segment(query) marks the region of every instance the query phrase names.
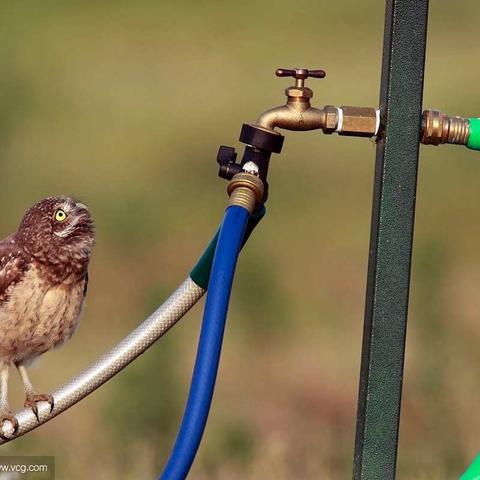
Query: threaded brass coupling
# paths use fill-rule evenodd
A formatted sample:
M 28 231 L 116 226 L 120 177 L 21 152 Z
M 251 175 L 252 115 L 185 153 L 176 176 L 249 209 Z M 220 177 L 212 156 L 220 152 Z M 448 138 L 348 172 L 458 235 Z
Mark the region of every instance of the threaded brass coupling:
M 262 180 L 254 174 L 245 172 L 242 172 L 235 175 L 234 176 L 229 183 L 227 188 L 227 192 L 230 197 L 229 199 L 228 206 L 235 205 L 244 207 L 251 213 L 252 213 L 257 203 L 261 203 L 264 196 L 264 186 Z
M 451 144 L 467 145 L 470 132 L 470 126 L 469 119 L 457 116 L 448 116 L 442 112 L 437 110 L 426 110 L 423 112 L 422 127 L 422 134 L 421 143 L 430 145 Z

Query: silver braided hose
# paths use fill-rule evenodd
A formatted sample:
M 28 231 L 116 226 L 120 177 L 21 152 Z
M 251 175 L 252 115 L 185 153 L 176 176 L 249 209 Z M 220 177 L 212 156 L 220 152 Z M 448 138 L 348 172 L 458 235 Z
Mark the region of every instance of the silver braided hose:
M 146 350 L 161 337 L 196 304 L 206 291 L 188 277 L 165 302 L 140 325 L 101 358 L 68 383 L 62 386 L 52 393 L 54 400 L 54 409 L 50 414 L 50 404 L 41 401 L 38 405 L 38 421 L 31 409 L 25 409 L 19 412 L 15 416 L 19 423 L 18 431 L 13 435 L 13 428 L 10 422 L 5 420 L 1 434 L 4 438 L 0 438 L 0 444 L 10 441 L 36 428 L 66 410 L 91 393 L 115 375 Z

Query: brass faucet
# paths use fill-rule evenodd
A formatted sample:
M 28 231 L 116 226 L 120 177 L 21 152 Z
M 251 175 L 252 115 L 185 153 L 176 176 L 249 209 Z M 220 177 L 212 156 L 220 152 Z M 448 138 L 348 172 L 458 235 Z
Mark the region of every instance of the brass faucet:
M 375 108 L 346 106 L 338 107 L 328 105 L 321 109 L 310 106 L 310 100 L 313 96 L 313 91 L 305 85 L 305 80 L 310 77 L 317 78 L 324 78 L 327 73 L 323 70 L 310 70 L 303 68 L 295 69 L 277 69 L 275 73 L 278 77 L 295 77 L 295 85 L 284 90 L 287 97 L 286 104 L 266 111 L 260 115 L 254 126 L 274 133 L 276 127 L 283 129 L 299 131 L 322 129 L 324 133 L 329 134 L 336 132 L 342 135 L 348 135 L 368 137 L 374 136 L 378 133 L 380 120 L 379 112 Z

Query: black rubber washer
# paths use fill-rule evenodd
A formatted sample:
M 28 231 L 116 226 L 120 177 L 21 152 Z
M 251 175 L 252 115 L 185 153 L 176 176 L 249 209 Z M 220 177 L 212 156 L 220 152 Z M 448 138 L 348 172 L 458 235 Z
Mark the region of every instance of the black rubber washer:
M 282 149 L 284 138 L 281 134 L 272 133 L 249 124 L 243 124 L 239 140 L 243 143 L 256 147 L 260 149 L 275 153 L 280 153 Z

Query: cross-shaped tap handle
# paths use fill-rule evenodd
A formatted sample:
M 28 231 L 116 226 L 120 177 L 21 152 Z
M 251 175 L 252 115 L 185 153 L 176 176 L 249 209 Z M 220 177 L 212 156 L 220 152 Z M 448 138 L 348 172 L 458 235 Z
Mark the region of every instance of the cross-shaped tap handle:
M 319 78 L 323 78 L 326 76 L 326 72 L 323 70 L 309 70 L 304 68 L 288 69 L 284 69 L 280 68 L 275 71 L 276 76 L 281 77 L 292 77 L 296 79 L 300 79 L 303 80 L 310 77 Z
M 309 70 L 304 68 L 288 69 L 284 69 L 280 68 L 275 71 L 276 76 L 281 77 L 291 77 L 295 78 L 295 87 L 299 88 L 303 88 L 305 80 L 310 77 L 319 78 L 323 78 L 326 76 L 326 72 L 323 70 Z

